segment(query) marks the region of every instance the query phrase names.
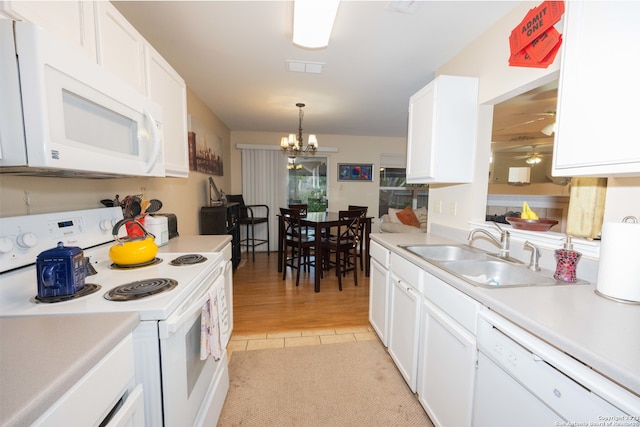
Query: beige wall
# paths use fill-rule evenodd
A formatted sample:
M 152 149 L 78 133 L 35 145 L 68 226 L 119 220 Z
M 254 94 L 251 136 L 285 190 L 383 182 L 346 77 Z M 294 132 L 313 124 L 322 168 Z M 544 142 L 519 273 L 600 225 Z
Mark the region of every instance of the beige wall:
M 28 177 L 0 175 L 0 217 L 95 208 L 103 206 L 98 202 L 102 199 L 113 199 L 116 193 L 122 198 L 128 194 L 137 194 L 144 193 L 145 198 L 156 198 L 163 202 L 161 213 L 176 213 L 178 220 L 178 228 L 181 235 L 199 235 L 199 210 L 208 200 L 207 175 L 196 172 L 189 172 L 189 178 L 129 178 L 107 179 Z M 225 149 L 223 160 L 225 167 L 225 177 L 215 177 L 216 185 L 227 185 L 230 180 L 228 173 L 229 157 L 229 130 L 197 97 L 193 92 L 189 91 L 187 97 L 188 112 L 212 132 L 222 138 Z M 27 207 L 25 193 L 29 194 L 30 206 Z
M 320 147 L 336 147 L 339 152 L 329 153 L 319 152 L 318 155 L 328 156 L 328 186 L 329 210 L 334 211 L 347 208 L 349 204 L 369 206 L 371 215 L 377 216 L 378 208 L 378 190 L 379 182 L 378 175 L 381 153 L 392 153 L 405 155 L 406 151 L 406 138 L 394 138 L 363 136 L 331 135 L 317 135 Z M 241 150 L 236 148 L 237 144 L 243 144 L 266 145 L 270 147 L 278 147 L 281 136 L 288 132 L 284 130 L 280 133 L 231 131 L 231 141 L 232 189 L 239 194 L 242 190 L 241 163 Z M 337 163 L 370 163 L 374 165 L 374 182 L 337 182 Z

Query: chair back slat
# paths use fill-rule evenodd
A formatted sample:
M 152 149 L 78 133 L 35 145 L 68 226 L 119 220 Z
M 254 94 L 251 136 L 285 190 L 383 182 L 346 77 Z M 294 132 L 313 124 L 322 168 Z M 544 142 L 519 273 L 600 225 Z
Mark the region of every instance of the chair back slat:
M 353 243 L 354 246 L 357 246 L 360 238 L 360 220 L 363 214 L 361 210 L 348 210 L 339 212 L 338 241 L 342 244 L 346 244 Z
M 288 205 L 289 209 L 296 209 L 299 211 L 300 217 L 304 218 L 307 216 L 308 210 L 308 205 L 306 204 L 290 204 Z

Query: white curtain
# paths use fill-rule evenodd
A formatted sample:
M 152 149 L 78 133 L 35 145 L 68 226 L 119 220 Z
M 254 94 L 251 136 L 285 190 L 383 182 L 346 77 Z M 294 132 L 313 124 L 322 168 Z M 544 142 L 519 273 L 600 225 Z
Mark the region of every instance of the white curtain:
M 277 251 L 277 239 L 278 227 L 277 214 L 279 214 L 279 207 L 287 207 L 287 177 L 286 158 L 280 150 L 260 149 L 254 149 L 242 148 L 242 161 L 243 197 L 246 204 L 266 204 L 269 208 L 269 226 L 270 238 L 269 251 Z M 266 228 L 258 226 L 256 230 L 256 238 L 262 239 L 266 238 Z M 266 251 L 266 245 L 261 245 L 255 248 L 261 251 Z M 241 233 L 245 233 L 244 226 Z

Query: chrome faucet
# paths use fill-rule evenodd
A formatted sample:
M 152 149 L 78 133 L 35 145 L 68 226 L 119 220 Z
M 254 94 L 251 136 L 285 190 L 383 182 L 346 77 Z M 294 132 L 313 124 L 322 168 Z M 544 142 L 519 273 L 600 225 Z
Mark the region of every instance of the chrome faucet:
M 539 266 L 540 250 L 537 246 L 528 241 L 525 241 L 523 245 L 529 248 L 533 251 L 532 252 L 529 265 L 528 268 L 533 271 L 540 271 L 541 269 Z
M 481 228 L 471 230 L 468 236 L 468 241 L 471 243 L 476 233 L 480 233 L 484 234 L 495 244 L 500 248 L 498 255 L 499 258 L 510 259 L 509 255 L 510 237 L 510 233 L 506 230 L 504 230 L 494 222 L 493 224 L 500 232 L 500 239 L 498 240 L 495 236 L 484 229 L 479 229 Z

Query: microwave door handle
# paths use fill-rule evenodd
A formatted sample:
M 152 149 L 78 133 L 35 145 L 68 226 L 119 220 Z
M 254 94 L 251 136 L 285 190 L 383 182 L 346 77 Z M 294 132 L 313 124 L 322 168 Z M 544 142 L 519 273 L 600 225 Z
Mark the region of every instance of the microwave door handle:
M 146 173 L 150 173 L 153 169 L 155 167 L 160 149 L 160 137 L 155 121 L 148 110 L 145 107 L 143 110 L 146 118 L 149 124 L 150 129 L 151 137 L 153 141 L 153 145 L 151 155 L 147 164 L 147 168 Z

